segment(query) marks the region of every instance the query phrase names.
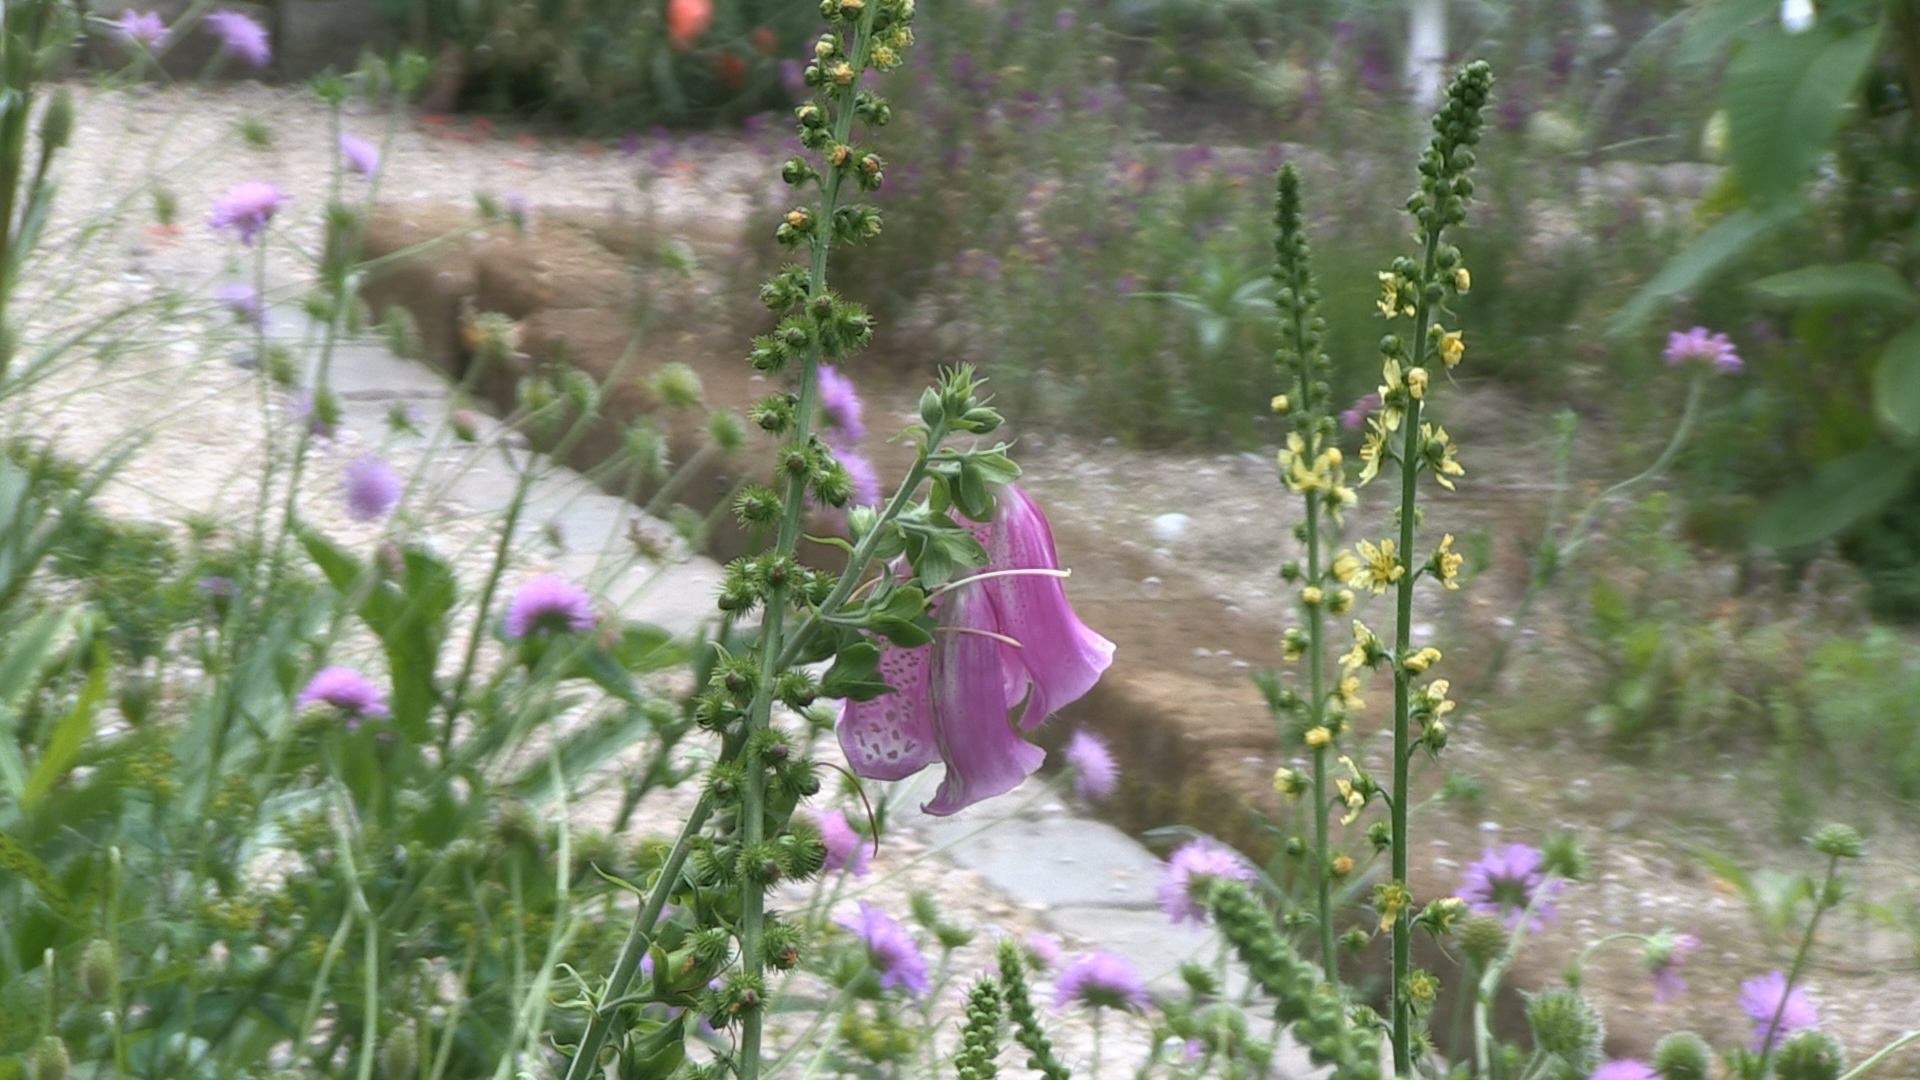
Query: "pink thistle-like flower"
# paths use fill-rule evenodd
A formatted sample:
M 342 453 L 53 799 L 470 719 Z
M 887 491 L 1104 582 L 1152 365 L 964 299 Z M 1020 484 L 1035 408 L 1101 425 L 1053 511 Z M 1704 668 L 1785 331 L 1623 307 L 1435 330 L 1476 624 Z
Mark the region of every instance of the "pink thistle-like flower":
M 954 582 L 938 601 L 939 626 L 932 644 L 911 649 L 882 645 L 879 670 L 893 692 L 870 701 L 847 703 L 837 731 L 853 772 L 869 779 L 898 780 L 940 760 L 947 772 L 926 813 L 943 816 L 1016 787 L 1044 761 L 1044 752 L 1021 737 L 1020 730 L 1036 728 L 1045 718 L 1088 692 L 1111 663 L 1114 644 L 1086 627 L 1072 611 L 1059 578 L 1048 574 L 1006 574 Z M 1000 490 L 994 520 L 979 529 L 988 559 L 983 571 L 1058 570 L 1057 553 L 1045 517 L 1016 484 Z M 1009 717 L 1024 700 L 1017 725 Z
M 240 59 L 256 68 L 265 68 L 272 58 L 267 30 L 252 18 L 240 12 L 216 11 L 206 15 L 204 21 L 220 38 L 223 51 Z
M 833 367 L 824 365 L 818 369 L 819 406 L 829 430 L 828 441 L 835 446 L 853 446 L 864 438 L 864 405 L 852 380 Z
M 1144 1009 L 1148 1002 L 1148 994 L 1144 983 L 1131 963 L 1124 958 L 1109 952 L 1093 952 L 1079 956 L 1063 973 L 1055 986 L 1055 1006 L 1063 1009 L 1076 1002 L 1095 1008 L 1119 1008 L 1135 1012 Z
M 1663 1003 L 1684 993 L 1688 986 L 1680 971 L 1686 959 L 1701 943 L 1693 934 L 1673 934 L 1662 931 L 1648 942 L 1644 955 L 1654 987 L 1655 1003 Z
M 583 590 L 558 575 L 547 574 L 534 577 L 523 584 L 510 603 L 505 619 L 505 629 L 508 639 L 519 640 L 534 634 L 547 635 L 564 632 L 585 633 L 594 627 L 592 598 Z
M 1368 416 L 1380 408 L 1382 401 L 1378 391 L 1370 392 L 1355 400 L 1350 408 L 1340 414 L 1341 425 L 1350 430 L 1358 430 L 1363 427 Z
M 869 869 L 871 850 L 869 842 L 854 829 L 846 815 L 837 808 L 820 812 L 817 816 L 823 844 L 826 850 L 823 867 L 826 872 L 845 871 L 855 877 L 865 876 Z
M 1074 771 L 1076 791 L 1082 799 L 1092 802 L 1102 801 L 1112 794 L 1117 784 L 1118 768 L 1107 741 L 1098 735 L 1083 728 L 1075 731 L 1063 752 L 1066 762 Z
M 381 159 L 378 148 L 370 142 L 352 135 L 343 133 L 338 140 L 342 161 L 349 170 L 362 176 L 370 176 L 378 171 Z
M 1548 902 L 1564 888 L 1564 882 L 1546 877 L 1544 855 L 1540 850 L 1523 844 L 1513 844 L 1489 850 L 1465 871 L 1457 895 L 1468 902 L 1471 911 L 1477 914 L 1500 918 L 1509 930 L 1515 928 L 1531 906 L 1532 914 L 1528 922 L 1529 930 L 1537 932 L 1557 914 Z
M 354 461 L 346 469 L 344 491 L 347 511 L 354 520 L 373 521 L 385 516 L 399 502 L 404 484 L 399 475 L 381 459 L 369 454 Z
M 1159 907 L 1176 924 L 1187 922 L 1204 925 L 1208 916 L 1195 893 L 1198 886 L 1207 881 L 1217 879 L 1252 881 L 1256 876 L 1254 870 L 1239 853 L 1209 836 L 1199 836 L 1172 852 L 1158 890 Z
M 1777 1044 L 1786 1033 L 1817 1026 L 1819 1022 L 1817 1008 L 1800 987 L 1789 989 L 1785 975 L 1777 969 L 1767 975 L 1743 982 L 1737 999 L 1739 1006 L 1756 1022 L 1750 1048 L 1757 1052 L 1762 1051 L 1770 1044 Z
M 1675 366 L 1691 361 L 1709 363 L 1718 370 L 1730 373 L 1742 371 L 1743 363 L 1726 333 L 1711 333 L 1704 327 L 1696 326 L 1688 332 L 1670 332 L 1663 355 L 1666 365 Z
M 233 231 L 245 245 L 251 246 L 258 234 L 264 230 L 285 197 L 275 185 L 259 181 L 248 181 L 235 185 L 215 201 L 209 221 L 210 226 L 217 231 Z
M 348 728 L 357 727 L 362 719 L 387 717 L 389 711 L 379 690 L 363 675 L 353 668 L 344 666 L 329 666 L 316 673 L 297 697 L 296 706 L 302 708 L 318 703 L 329 705 L 346 714 Z
M 1640 1061 L 1632 1059 L 1618 1059 L 1603 1064 L 1590 1075 L 1588 1080 L 1660 1080 L 1659 1074 L 1650 1066 Z
M 255 287 L 243 282 L 231 282 L 218 287 L 215 292 L 215 299 L 242 324 L 253 326 L 265 326 L 265 307 Z
M 926 960 L 911 937 L 900 924 L 869 903 L 861 901 L 856 916 L 842 916 L 836 922 L 854 933 L 866 947 L 869 962 L 879 977 L 882 989 L 904 989 L 912 996 L 924 995 L 929 987 Z
M 115 23 L 116 31 L 122 40 L 130 44 L 136 43 L 151 51 L 160 49 L 169 37 L 169 29 L 158 12 L 143 12 L 129 8 L 122 11 Z
M 1034 967 L 1043 970 L 1051 970 L 1059 966 L 1063 958 L 1062 950 L 1058 941 L 1050 935 L 1036 931 L 1028 934 L 1023 941 L 1025 956 Z

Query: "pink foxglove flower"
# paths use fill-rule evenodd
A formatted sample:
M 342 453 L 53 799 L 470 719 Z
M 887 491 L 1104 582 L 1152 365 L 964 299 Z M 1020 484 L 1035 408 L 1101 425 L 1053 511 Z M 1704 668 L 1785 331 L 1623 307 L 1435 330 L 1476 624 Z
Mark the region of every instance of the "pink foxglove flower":
M 911 650 L 883 645 L 879 670 L 894 692 L 867 702 L 847 702 L 837 733 L 854 773 L 871 779 L 898 780 L 940 760 L 947 774 L 925 812 L 943 816 L 1016 787 L 1044 761 L 1044 752 L 1019 734 L 1090 691 L 1111 662 L 1114 644 L 1085 626 L 1069 606 L 1060 578 L 1041 574 L 984 575 L 1007 570 L 1058 570 L 1057 554 L 1046 518 L 1020 488 L 1011 484 L 1000 491 L 994 520 L 979 530 L 989 558 L 979 581 L 962 579 L 939 598 L 939 627 L 931 644 Z M 1019 708 L 1017 728 L 1009 713 Z
M 869 869 L 871 850 L 869 842 L 854 829 L 844 812 L 837 809 L 828 809 L 817 814 L 822 841 L 826 852 L 823 868 L 828 873 L 843 871 L 855 877 L 865 876 Z

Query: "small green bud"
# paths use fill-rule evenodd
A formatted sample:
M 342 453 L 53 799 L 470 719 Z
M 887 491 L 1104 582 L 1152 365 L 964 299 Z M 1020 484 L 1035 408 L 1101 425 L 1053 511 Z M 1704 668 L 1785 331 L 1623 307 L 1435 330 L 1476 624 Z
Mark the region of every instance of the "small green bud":
M 1712 1072 L 1713 1051 L 1701 1037 L 1690 1031 L 1672 1032 L 1661 1039 L 1653 1050 L 1652 1065 L 1664 1080 L 1708 1080 Z
M 411 1080 L 415 1073 L 418 1063 L 417 1033 L 412 1022 L 408 1020 L 401 1023 L 391 1030 L 380 1044 L 378 1060 L 384 1080 Z
M 83 994 L 88 1001 L 96 1004 L 106 1002 L 110 996 L 117 971 L 117 961 L 111 944 L 105 940 L 97 938 L 90 941 L 82 955 L 79 966 L 79 983 Z
M 57 1036 L 48 1035 L 36 1045 L 33 1057 L 32 1080 L 67 1080 L 72 1068 L 72 1061 L 64 1041 Z
M 1526 1017 L 1541 1051 L 1558 1056 L 1575 1074 L 1583 1076 L 1592 1071 L 1600 1064 L 1605 1031 L 1599 1012 L 1585 996 L 1570 988 L 1552 988 L 1526 995 Z
M 674 362 L 662 366 L 652 377 L 651 386 L 654 393 L 666 406 L 673 408 L 690 408 L 701 404 L 703 387 L 699 375 L 685 363 Z
M 68 87 L 62 86 L 55 93 L 43 113 L 40 134 L 43 155 L 50 155 L 67 146 L 70 142 L 74 121 L 74 109 L 72 95 Z
M 1484 970 L 1503 954 L 1508 944 L 1509 934 L 1500 920 L 1487 916 L 1472 916 L 1462 921 L 1456 931 L 1455 938 L 1460 944 L 1462 950 L 1477 967 Z
M 1846 1071 L 1848 1059 L 1844 1046 L 1830 1033 L 1813 1030 L 1803 1030 L 1794 1034 L 1781 1045 L 1776 1058 L 1775 1067 L 1778 1080 L 1836 1080 Z
M 1858 858 L 1864 853 L 1864 840 L 1858 831 L 1849 825 L 1833 824 L 1821 828 L 1810 840 L 1812 847 L 1821 854 L 1836 858 Z
M 739 452 L 744 446 L 746 439 L 745 425 L 737 415 L 730 411 L 721 410 L 710 415 L 708 421 L 708 434 L 714 445 L 722 451 L 730 454 Z

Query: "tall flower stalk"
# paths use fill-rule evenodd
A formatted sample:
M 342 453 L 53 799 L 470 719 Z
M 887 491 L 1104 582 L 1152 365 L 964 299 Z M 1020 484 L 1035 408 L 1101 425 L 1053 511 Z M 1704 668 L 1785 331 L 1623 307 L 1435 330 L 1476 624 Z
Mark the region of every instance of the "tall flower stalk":
M 1411 967 L 1411 939 L 1416 915 L 1408 882 L 1411 760 L 1423 748 L 1436 755 L 1446 742 L 1447 680 L 1431 679 L 1417 689 L 1414 682 L 1440 660 L 1439 650 L 1412 642 L 1414 589 L 1421 578 L 1430 576 L 1450 588 L 1460 561 L 1448 535 L 1421 566 L 1411 564 L 1419 525 L 1418 480 L 1424 471 L 1447 489 L 1462 471 L 1445 429 L 1422 418 L 1432 370 L 1457 366 L 1466 350 L 1462 334 L 1441 324 L 1447 300 L 1470 287 L 1471 278 L 1457 248 L 1442 243 L 1445 230 L 1464 221 L 1474 186 L 1469 174 L 1492 78 L 1482 61 L 1465 68 L 1450 85 L 1445 105 L 1433 122 L 1434 136 L 1419 162 L 1420 188 L 1407 202 L 1423 246 L 1420 260 L 1402 256 L 1381 274 L 1380 311 L 1389 322 L 1410 318 L 1414 328 L 1406 339 L 1389 332 L 1383 339 L 1382 409 L 1370 420 L 1364 448 L 1362 480 L 1372 479 L 1384 457 L 1399 463 L 1398 541 L 1384 540 L 1377 546 L 1361 542 L 1353 579 L 1379 591 L 1395 589 L 1395 628 L 1390 657 L 1394 675 L 1393 776 L 1389 793 L 1391 881 L 1375 889 L 1375 907 L 1392 936 L 1391 1030 L 1396 1073 L 1412 1075 L 1416 1012 L 1431 1002 L 1434 980 Z

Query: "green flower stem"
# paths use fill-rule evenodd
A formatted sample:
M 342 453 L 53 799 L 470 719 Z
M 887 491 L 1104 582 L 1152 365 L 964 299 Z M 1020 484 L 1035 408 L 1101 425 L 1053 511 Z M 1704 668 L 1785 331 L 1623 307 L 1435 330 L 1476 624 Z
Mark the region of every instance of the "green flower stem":
M 616 1001 L 628 993 L 644 957 L 651 945 L 652 931 L 667 904 L 667 898 L 679 876 L 690 853 L 692 842 L 703 827 L 713 808 L 712 795 L 704 793 L 686 820 L 624 942 L 602 996 L 602 1002 Z M 623 1024 L 622 1009 L 595 1008 L 563 1080 L 588 1080 L 597 1072 L 599 1053 L 613 1033 L 616 1024 Z
M 1856 1080 L 1867 1073 L 1888 1056 L 1907 1045 L 1920 1039 L 1920 1029 L 1907 1032 L 1843 1074 L 1838 1080 Z
M 1339 964 L 1333 924 L 1330 830 L 1330 805 L 1327 787 L 1327 761 L 1331 747 L 1323 745 L 1314 749 L 1312 763 L 1313 798 L 1314 804 L 1316 901 L 1322 965 L 1327 981 L 1337 985 Z M 1324 634 L 1324 604 L 1315 604 L 1308 609 L 1306 658 L 1313 726 L 1322 726 L 1325 716 L 1324 659 L 1322 649 Z M 1308 563 L 1307 580 L 1318 586 L 1321 580 L 1319 501 L 1310 492 L 1306 499 L 1306 540 Z M 1303 388 L 1311 385 L 1311 372 L 1305 371 L 1302 380 Z
M 1803 970 L 1821 918 L 1834 905 L 1830 900 L 1839 860 L 1839 855 L 1830 855 L 1828 867 L 1821 887 L 1815 898 L 1815 907 L 1798 948 L 1776 1008 L 1767 1028 L 1762 1048 L 1763 1066 L 1761 1071 L 1763 1075 L 1770 1075 L 1781 1020 L 1792 991 Z
M 1401 454 L 1398 559 L 1406 568 L 1397 586 L 1394 676 L 1394 768 L 1391 804 L 1392 880 L 1404 887 L 1409 875 L 1410 845 L 1408 811 L 1411 803 L 1410 766 L 1415 747 L 1410 728 L 1411 675 L 1398 660 L 1410 650 L 1414 592 L 1418 576 L 1411 563 L 1416 532 L 1422 398 L 1411 398 L 1406 406 Z M 1407 902 L 1397 914 L 1392 929 L 1392 1037 L 1396 1074 L 1412 1076 L 1413 1003 L 1409 993 L 1413 904 Z M 1425 357 L 1432 305 L 1423 297 L 1418 307 L 1412 339 L 1413 357 Z M 1426 236 L 1422 281 L 1434 281 L 1441 228 L 1436 224 Z

